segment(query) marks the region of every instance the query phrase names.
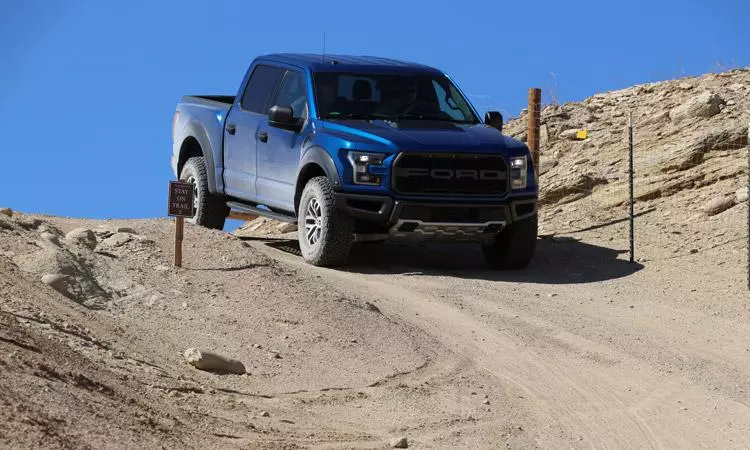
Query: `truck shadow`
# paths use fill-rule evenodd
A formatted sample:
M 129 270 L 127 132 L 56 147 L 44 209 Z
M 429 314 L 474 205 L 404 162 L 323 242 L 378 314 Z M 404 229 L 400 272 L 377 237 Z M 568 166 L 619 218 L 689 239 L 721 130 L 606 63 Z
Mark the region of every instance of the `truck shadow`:
M 358 244 L 353 247 L 348 266 L 337 269 L 361 274 L 397 274 L 409 276 L 446 276 L 469 279 L 547 284 L 589 283 L 626 277 L 642 269 L 643 265 L 617 257 L 627 251 L 603 247 L 571 239 L 538 239 L 535 258 L 525 270 L 502 271 L 487 269 L 479 246 L 442 244 L 416 245 L 378 244 Z M 278 241 L 265 244 L 277 249 L 300 256 L 297 241 Z

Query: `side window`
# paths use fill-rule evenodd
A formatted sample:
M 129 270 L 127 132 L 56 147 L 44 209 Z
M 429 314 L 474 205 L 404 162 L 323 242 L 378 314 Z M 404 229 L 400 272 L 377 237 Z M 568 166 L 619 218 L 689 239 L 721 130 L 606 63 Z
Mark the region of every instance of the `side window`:
M 307 117 L 307 99 L 306 94 L 305 79 L 304 75 L 300 72 L 292 70 L 287 70 L 284 77 L 275 100 L 271 103 L 282 106 L 288 106 L 292 107 L 294 117 L 298 119 L 303 119 Z
M 281 68 L 263 65 L 257 65 L 253 71 L 248 82 L 242 97 L 241 104 L 242 108 L 249 111 L 263 114 L 267 114 L 267 102 L 274 89 L 277 82 L 283 71 Z

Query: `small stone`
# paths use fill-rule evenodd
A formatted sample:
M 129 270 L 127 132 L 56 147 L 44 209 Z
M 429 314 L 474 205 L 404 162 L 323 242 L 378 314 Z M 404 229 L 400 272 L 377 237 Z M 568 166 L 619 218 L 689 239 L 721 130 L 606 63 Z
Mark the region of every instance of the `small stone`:
M 736 202 L 741 203 L 748 201 L 749 194 L 747 186 L 736 191 L 735 194 Z
M 2 214 L 8 217 L 12 217 L 13 215 L 13 211 L 12 209 L 7 207 L 2 207 L 4 208 L 0 208 L 0 214 Z
M 487 399 L 484 399 L 482 403 L 485 405 L 489 405 L 490 403 L 491 402 Z
M 408 442 L 407 437 L 403 436 L 402 437 L 392 438 L 390 442 L 390 446 L 393 448 L 408 448 Z
M 272 351 L 270 352 L 269 353 L 269 359 L 282 359 L 281 355 L 277 352 Z
M 381 312 L 378 307 L 373 304 L 368 302 L 364 302 L 364 307 L 369 311 L 375 312 L 377 313 L 381 313 Z
M 138 232 L 132 228 L 128 227 L 117 227 L 114 229 L 115 233 L 126 233 L 136 235 L 138 234 Z
M 277 228 L 278 232 L 282 234 L 293 232 L 297 231 L 297 225 L 293 223 L 281 223 Z
M 168 271 L 169 269 L 169 267 L 164 265 L 157 265 L 155 268 L 156 271 L 161 271 L 159 272 Z
M 132 235 L 127 233 L 118 232 L 108 237 L 102 241 L 102 246 L 109 247 L 118 247 L 123 245 L 131 240 L 132 240 Z
M 269 412 L 265 411 L 261 411 L 260 414 L 261 417 L 270 417 L 270 416 Z
M 242 362 L 222 356 L 212 352 L 204 351 L 194 348 L 189 348 L 184 353 L 184 357 L 189 364 L 201 370 L 219 373 L 223 373 L 242 374 L 246 373 L 246 368 Z
M 549 293 L 548 296 L 550 298 L 556 297 L 559 295 L 556 293 Z
M 720 213 L 732 207 L 736 204 L 736 196 L 733 195 L 729 196 L 716 198 L 710 201 L 704 206 L 703 210 L 708 216 L 712 216 Z
M 187 308 L 187 303 L 185 302 L 181 302 L 183 303 L 181 305 L 183 309 Z
M 95 248 L 97 243 L 96 236 L 93 231 L 87 228 L 77 228 L 72 230 L 66 234 L 65 239 L 68 242 L 75 245 L 79 244 L 91 249 Z

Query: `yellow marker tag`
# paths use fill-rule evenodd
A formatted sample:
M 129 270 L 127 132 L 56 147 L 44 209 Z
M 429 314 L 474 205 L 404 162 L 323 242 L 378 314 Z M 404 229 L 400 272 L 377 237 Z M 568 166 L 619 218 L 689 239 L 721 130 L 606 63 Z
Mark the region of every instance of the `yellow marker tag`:
M 582 140 L 586 139 L 588 135 L 588 131 L 586 130 L 578 130 L 576 136 L 576 137 L 578 140 Z

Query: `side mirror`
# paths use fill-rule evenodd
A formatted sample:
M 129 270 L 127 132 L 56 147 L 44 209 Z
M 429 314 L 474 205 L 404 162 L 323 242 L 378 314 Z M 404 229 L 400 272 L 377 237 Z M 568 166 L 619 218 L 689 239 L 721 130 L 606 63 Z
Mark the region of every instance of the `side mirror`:
M 495 128 L 502 132 L 503 126 L 503 117 L 501 113 L 496 111 L 488 111 L 485 115 L 484 123 Z
M 268 110 L 269 125 L 276 127 L 295 131 L 299 131 L 299 124 L 297 120 L 294 119 L 292 107 L 286 106 L 274 105 Z

